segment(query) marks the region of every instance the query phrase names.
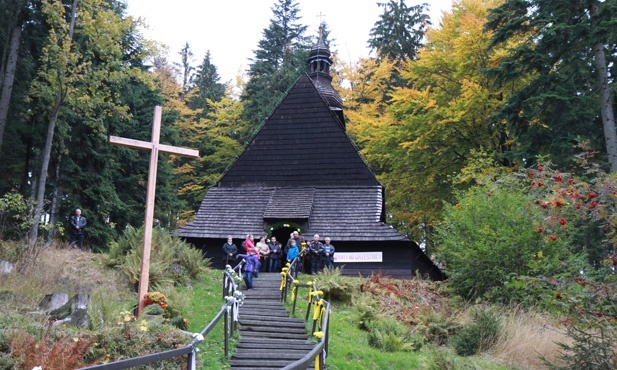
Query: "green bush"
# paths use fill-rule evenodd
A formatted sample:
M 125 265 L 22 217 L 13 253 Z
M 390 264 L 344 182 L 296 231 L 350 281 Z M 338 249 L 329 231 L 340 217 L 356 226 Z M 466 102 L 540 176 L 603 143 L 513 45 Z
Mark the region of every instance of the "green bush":
M 561 350 L 559 358 L 564 362 L 565 366 L 556 366 L 544 359 L 545 363 L 552 369 L 589 369 L 593 370 L 610 369 L 617 369 L 617 328 L 614 321 L 617 316 L 617 289 L 611 278 L 606 282 L 595 282 L 583 276 L 578 276 L 570 281 L 570 284 L 562 284 L 564 290 L 559 293 L 561 299 L 556 299 L 568 310 L 570 323 L 566 329 L 566 334 L 570 340 L 566 343 L 561 342 L 557 343 Z M 598 280 L 605 279 L 601 276 L 596 276 Z M 610 278 L 612 273 L 608 272 Z
M 404 324 L 392 318 L 382 317 L 372 321 L 368 326 L 369 329 L 368 340 L 369 345 L 386 352 L 411 351 L 416 350 L 421 348 L 421 344 L 416 341 L 412 342 L 412 337 L 409 328 Z M 413 345 L 419 345 L 418 349 Z
M 321 272 L 317 274 L 315 278 L 317 289 L 323 291 L 325 299 L 331 302 L 336 302 L 347 303 L 351 302 L 352 296 L 357 290 L 357 284 L 355 279 L 351 279 L 342 275 L 340 266 L 335 268 L 325 269 Z
M 448 316 L 442 313 L 435 311 L 429 311 L 425 314 L 419 315 L 418 318 L 419 323 L 416 327 L 415 331 L 423 335 L 425 341 L 438 345 L 438 346 L 447 344 L 451 336 L 455 334 L 458 329 L 461 326 Z
M 480 307 L 473 310 L 471 314 L 473 322 L 468 325 L 463 326 L 454 339 L 453 343 L 456 353 L 461 356 L 469 356 L 486 351 L 493 347 L 499 338 L 502 327 L 502 321 L 498 312 L 492 308 Z
M 109 361 L 114 361 L 141 356 L 147 354 L 178 348 L 189 344 L 191 339 L 172 326 L 168 325 L 150 325 L 146 326 L 142 325 L 142 320 L 137 321 L 132 321 L 116 327 L 105 327 L 96 334 L 97 340 L 90 349 L 85 360 L 92 361 L 101 357 Z M 157 369 L 177 369 L 186 364 L 186 357 L 181 357 L 166 361 L 155 363 Z
M 176 316 L 169 320 L 169 324 L 182 330 L 188 330 L 189 324 L 189 320 L 183 316 Z
M 468 299 L 479 297 L 488 298 L 495 301 L 508 302 L 512 299 L 503 288 L 505 283 L 513 276 L 548 276 L 568 270 L 574 271 L 577 267 L 570 265 L 565 266 L 560 262 L 569 259 L 568 242 L 566 236 L 553 240 L 547 240 L 538 230 L 536 225 L 543 221 L 542 208 L 534 204 L 534 199 L 526 193 L 522 186 L 500 184 L 472 188 L 458 198 L 458 204 L 445 207 L 443 223 L 437 227 L 440 258 L 446 260 L 449 284 L 457 293 Z
M 607 325 L 600 325 L 595 328 L 591 328 L 576 324 L 568 326 L 567 331 L 567 335 L 573 340 L 573 344 L 562 343 L 558 343 L 562 351 L 559 357 L 566 365 L 564 366 L 557 366 L 544 359 L 545 363 L 550 369 L 569 370 L 576 370 L 580 369 L 593 370 L 608 370 L 617 369 L 617 352 L 615 349 L 617 346 L 617 329 L 612 325 L 607 323 Z
M 160 305 L 156 304 L 152 304 L 147 306 L 144 308 L 144 314 L 149 315 L 163 315 L 165 311 Z
M 379 302 L 373 295 L 365 294 L 360 294 L 353 295 L 352 300 L 352 308 L 355 315 L 355 321 L 358 328 L 364 330 L 369 330 L 369 327 L 372 321 L 374 321 L 381 310 Z
M 9 192 L 0 197 L 0 239 L 23 239 L 32 224 L 32 218 L 30 215 L 31 211 L 27 200 L 20 194 L 16 192 Z
M 166 231 L 160 228 L 153 228 L 150 262 L 149 285 L 154 290 L 165 290 L 165 287 L 174 284 L 185 285 L 192 279 L 196 278 L 199 273 L 204 272 L 210 263 L 210 259 L 204 259 L 202 252 L 179 238 L 171 235 Z M 139 229 L 129 228 L 117 242 L 110 243 L 108 253 L 106 257 L 106 264 L 115 267 L 120 267 L 135 287 L 138 283 L 141 272 L 141 264 L 143 244 L 143 228 Z

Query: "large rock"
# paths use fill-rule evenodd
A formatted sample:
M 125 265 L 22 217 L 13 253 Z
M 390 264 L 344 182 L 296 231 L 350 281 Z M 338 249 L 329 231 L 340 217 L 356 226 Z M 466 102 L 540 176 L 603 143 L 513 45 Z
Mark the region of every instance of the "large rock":
M 79 328 L 87 328 L 90 323 L 88 312 L 88 305 L 90 302 L 90 294 L 76 294 L 72 299 L 71 323 Z
M 58 309 L 67 303 L 69 300 L 68 294 L 63 292 L 58 292 L 51 294 L 47 294 L 40 303 L 39 306 L 42 309 L 46 311 L 53 311 Z
M 3 260 L 1 261 L 0 262 L 0 275 L 5 275 L 11 273 L 14 269 L 15 268 L 14 264 L 4 260 Z
M 90 323 L 88 312 L 88 305 L 90 301 L 90 295 L 81 293 L 73 296 L 70 302 L 68 302 L 61 307 L 49 313 L 57 320 L 60 320 L 64 323 L 69 323 L 79 328 L 87 328 Z

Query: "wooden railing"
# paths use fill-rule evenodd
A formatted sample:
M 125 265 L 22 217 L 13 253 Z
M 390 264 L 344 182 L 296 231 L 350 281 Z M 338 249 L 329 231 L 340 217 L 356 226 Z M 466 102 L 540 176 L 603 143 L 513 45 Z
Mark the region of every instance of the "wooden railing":
M 307 369 L 314 360 L 316 370 L 321 370 L 325 369 L 325 363 L 328 352 L 329 334 L 330 303 L 323 298 L 323 292 L 317 290 L 314 282 L 310 282 L 303 284 L 296 280 L 298 265 L 295 260 L 281 271 L 282 278 L 281 287 L 281 301 L 286 302 L 290 286 L 291 286 L 292 316 L 295 314 L 297 299 L 299 295 L 299 290 L 303 288 L 309 288 L 309 296 L 305 318 L 306 323 L 312 321 L 312 328 L 311 335 L 318 340 L 317 345 L 307 354 L 300 359 L 290 364 L 283 368 L 285 370 L 294 370 Z M 309 318 L 312 309 L 313 315 Z
M 237 324 L 238 312 L 244 298 L 243 294 L 238 290 L 238 286 L 235 280 L 235 276 L 241 275 L 243 263 L 240 263 L 235 269 L 239 271 L 239 275 L 228 265 L 223 272 L 223 297 L 225 303 L 217 314 L 200 333 L 192 333 L 193 339 L 191 343 L 184 347 L 160 352 L 100 365 L 96 365 L 84 368 L 90 370 L 121 370 L 162 361 L 178 357 L 187 356 L 187 368 L 190 370 L 196 370 L 196 358 L 197 348 L 204 339 L 221 320 L 224 319 L 224 346 L 225 356 L 229 358 L 229 339 L 235 332 L 237 328 Z

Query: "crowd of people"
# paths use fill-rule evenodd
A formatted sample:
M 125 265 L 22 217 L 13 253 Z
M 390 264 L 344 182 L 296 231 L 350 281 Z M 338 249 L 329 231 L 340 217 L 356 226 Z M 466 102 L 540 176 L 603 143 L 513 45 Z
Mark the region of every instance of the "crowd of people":
M 320 236 L 316 234 L 308 244 L 298 232 L 294 231 L 284 246 L 273 236 L 269 239 L 262 235 L 256 244 L 253 235 L 249 234 L 238 248 L 230 235 L 222 248 L 224 264 L 235 266 L 240 260 L 245 260 L 244 270 L 244 279 L 248 289 L 252 289 L 252 277 L 258 277 L 259 272 L 280 272 L 283 266 L 287 262 L 297 261 L 297 271 L 315 274 L 325 268 L 332 268 L 335 250 L 330 238 L 326 237 L 324 244 L 320 240 Z M 307 271 L 302 271 L 305 265 Z M 295 257 L 305 257 L 297 259 Z

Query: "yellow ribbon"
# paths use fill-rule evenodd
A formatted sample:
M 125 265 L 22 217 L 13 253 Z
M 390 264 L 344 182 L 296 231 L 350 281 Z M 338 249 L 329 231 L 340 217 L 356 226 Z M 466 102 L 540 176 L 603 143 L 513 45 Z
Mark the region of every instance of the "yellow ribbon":
M 321 300 L 315 302 L 314 304 L 314 308 L 313 321 L 318 320 L 318 319 L 320 315 L 321 308 L 323 304 L 323 299 L 319 299 Z
M 294 286 L 292 290 L 291 301 L 294 302 L 295 302 L 295 300 L 297 289 L 297 285 L 294 285 Z

